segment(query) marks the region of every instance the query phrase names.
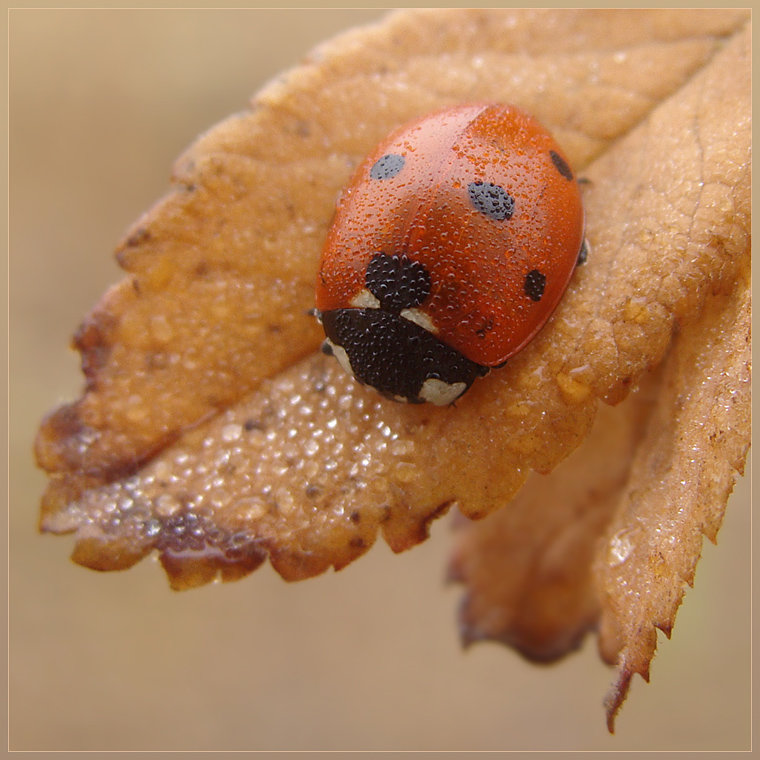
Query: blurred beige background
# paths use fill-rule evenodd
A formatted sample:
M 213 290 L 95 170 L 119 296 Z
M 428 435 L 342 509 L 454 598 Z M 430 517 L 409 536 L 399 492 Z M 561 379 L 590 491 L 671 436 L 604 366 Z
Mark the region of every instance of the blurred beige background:
M 125 573 L 101 575 L 70 564 L 71 539 L 36 534 L 37 504 L 45 480 L 31 460 L 32 439 L 42 413 L 78 393 L 81 383 L 76 356 L 66 348 L 73 329 L 104 288 L 120 276 L 110 252 L 126 226 L 166 190 L 172 161 L 197 134 L 246 104 L 248 96 L 279 71 L 294 64 L 317 43 L 343 29 L 381 17 L 381 11 L 22 11 L 10 13 L 11 329 L 10 548 L 10 747 L 17 750 L 430 749 L 746 749 L 750 739 L 749 479 L 739 483 L 717 546 L 706 545 L 695 589 L 688 592 L 670 643 L 662 639 L 649 686 L 636 679 L 613 738 L 606 734 L 601 701 L 613 674 L 598 661 L 593 638 L 576 654 L 552 667 L 535 667 L 498 645 L 478 645 L 463 653 L 454 622 L 459 591 L 442 583 L 450 532 L 444 520 L 433 526 L 431 541 L 397 557 L 381 544 L 345 571 L 288 586 L 267 565 L 242 582 L 179 594 L 170 592 L 158 564 L 150 560 Z

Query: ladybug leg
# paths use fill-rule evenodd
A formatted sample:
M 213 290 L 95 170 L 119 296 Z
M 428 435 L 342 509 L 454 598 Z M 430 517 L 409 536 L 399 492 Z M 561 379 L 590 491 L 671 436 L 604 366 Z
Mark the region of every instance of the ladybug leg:
M 580 266 L 585 263 L 591 251 L 591 247 L 586 238 L 584 238 L 579 251 L 576 263 L 576 266 Z

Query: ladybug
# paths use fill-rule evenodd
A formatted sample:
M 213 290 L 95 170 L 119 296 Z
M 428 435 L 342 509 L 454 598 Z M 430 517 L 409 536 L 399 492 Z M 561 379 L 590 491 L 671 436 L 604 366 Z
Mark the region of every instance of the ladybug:
M 503 365 L 532 339 L 554 311 L 578 263 L 585 261 L 584 216 L 579 185 L 562 151 L 541 123 L 512 105 L 481 103 L 447 108 L 414 121 L 395 131 L 364 160 L 339 200 L 322 255 L 316 287 L 316 313 L 326 333 L 323 351 L 334 356 L 357 380 L 398 401 L 450 405 L 489 370 Z

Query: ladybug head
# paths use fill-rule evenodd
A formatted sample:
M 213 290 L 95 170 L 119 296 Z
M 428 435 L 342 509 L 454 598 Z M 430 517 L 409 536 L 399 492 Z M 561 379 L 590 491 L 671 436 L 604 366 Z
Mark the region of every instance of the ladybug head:
M 436 328 L 426 313 L 418 308 L 430 294 L 431 284 L 430 274 L 421 263 L 402 256 L 377 252 L 370 261 L 365 274 L 365 287 L 351 300 L 351 306 L 319 313 L 326 335 L 323 351 L 336 357 L 343 367 L 363 383 L 372 386 L 388 398 L 415 403 L 430 402 L 437 405 L 450 404 L 462 395 L 476 378 L 485 375 L 489 369 L 471 361 L 436 337 Z

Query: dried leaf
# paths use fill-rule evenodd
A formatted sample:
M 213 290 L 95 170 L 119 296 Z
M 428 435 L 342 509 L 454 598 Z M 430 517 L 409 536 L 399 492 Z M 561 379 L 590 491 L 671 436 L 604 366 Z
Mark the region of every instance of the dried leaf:
M 250 111 L 231 118 L 205 135 L 176 163 L 173 191 L 134 226 L 116 252 L 129 277 L 108 292 L 76 333 L 87 384 L 83 397 L 48 416 L 37 438 L 37 459 L 52 477 L 43 501 L 41 527 L 52 532 L 76 531 L 75 561 L 99 569 L 122 569 L 156 549 L 175 588 L 244 576 L 268 557 L 284 578 L 297 579 L 344 566 L 369 548 L 379 531 L 396 552 L 425 539 L 428 522 L 455 503 L 467 517 L 481 517 L 510 501 L 531 471 L 548 472 L 579 445 L 593 425 L 599 399 L 616 404 L 665 356 L 678 325 L 684 326 L 669 362 L 690 330 L 708 330 L 704 316 L 729 309 L 748 268 L 750 123 L 747 13 L 743 11 L 537 11 L 431 10 L 398 12 L 377 26 L 357 30 L 330 42 L 255 98 Z M 336 196 L 358 160 L 393 127 L 424 112 L 465 100 L 514 102 L 544 122 L 590 181 L 585 197 L 592 258 L 576 275 L 561 306 L 539 336 L 506 367 L 479 382 L 454 408 L 410 407 L 385 400 L 346 377 L 334 361 L 315 353 L 321 336 L 310 315 L 317 262 Z M 602 616 L 602 644 L 608 660 L 620 653 L 619 695 L 646 658 L 624 618 L 619 571 L 609 572 L 603 555 L 592 565 L 593 536 L 611 540 L 628 527 L 625 496 L 614 499 L 615 483 L 630 483 L 646 465 L 629 464 L 639 435 L 637 419 L 627 419 L 602 504 L 576 490 L 590 533 L 581 536 L 547 506 L 556 533 L 520 517 L 534 542 L 519 554 L 524 582 L 506 590 L 513 598 L 541 585 L 526 569 L 539 561 L 548 584 L 530 616 L 485 626 L 490 602 L 469 623 L 471 630 L 497 634 L 538 658 L 558 657 Z M 746 443 L 741 431 L 715 438 L 714 459 L 738 468 Z M 565 588 L 571 592 L 561 614 L 547 615 L 548 604 Z M 654 607 L 639 620 L 665 624 L 670 608 Z M 668 569 L 673 577 L 688 578 L 685 554 Z M 711 509 L 726 495 L 730 475 L 722 474 Z M 473 559 L 462 549 L 456 563 L 463 578 Z M 736 414 L 743 410 L 744 392 L 737 392 Z
M 597 625 L 601 605 L 593 585 L 592 566 L 596 545 L 608 526 L 630 470 L 632 456 L 644 433 L 644 424 L 656 395 L 658 384 L 649 378 L 640 390 L 618 407 L 601 407 L 591 432 L 584 442 L 548 476 L 532 474 L 514 500 L 481 521 L 473 522 L 461 518 L 456 520 L 456 539 L 449 569 L 449 579 L 466 584 L 466 593 L 459 611 L 462 640 L 467 644 L 490 639 L 512 646 L 529 659 L 541 662 L 553 661 L 579 646 L 585 634 Z
M 751 358 L 750 353 L 750 289 L 748 268 L 733 295 L 712 297 L 697 323 L 689 325 L 679 336 L 668 359 L 660 393 L 632 463 L 631 472 L 611 521 L 597 549 L 593 570 L 596 590 L 601 603 L 600 650 L 607 661 L 617 663 L 618 675 L 606 701 L 610 731 L 634 672 L 648 680 L 649 666 L 656 647 L 656 627 L 669 637 L 687 584 L 692 585 L 704 535 L 715 543 L 725 505 L 738 473 L 742 473 L 750 439 Z
M 506 641 L 532 659 L 554 659 L 577 645 L 587 629 L 600 625 L 600 647 L 606 661 L 618 663 L 618 677 L 606 701 L 610 731 L 634 672 L 646 677 L 656 647 L 656 627 L 670 634 L 686 582 L 691 585 L 704 534 L 714 541 L 736 475 L 742 471 L 750 439 L 749 146 L 750 117 L 747 81 L 735 73 L 748 73 L 748 37 L 740 34 L 705 70 L 588 170 L 594 184 L 588 199 L 591 204 L 599 187 L 623 201 L 593 228 L 598 240 L 620 240 L 615 266 L 625 266 L 634 247 L 652 258 L 674 254 L 695 271 L 681 273 L 674 257 L 672 275 L 663 270 L 650 282 L 642 266 L 617 306 L 627 320 L 595 322 L 604 307 L 588 317 L 587 335 L 610 329 L 623 357 L 652 317 L 665 306 L 683 326 L 672 345 L 662 377 L 646 380 L 646 388 L 625 404 L 602 415 L 588 440 L 547 479 L 535 476 L 512 503 L 481 524 L 460 526 L 450 574 L 468 586 L 461 613 L 464 640 L 487 638 Z M 625 168 L 648 163 L 651 171 L 626 174 Z M 695 254 L 711 252 L 716 257 L 706 267 Z M 590 344 L 590 363 L 601 353 Z M 690 206 L 686 188 L 697 187 Z M 711 288 L 698 287 L 717 275 Z M 611 287 L 599 284 L 606 299 Z M 621 178 L 612 187 L 609 177 Z

